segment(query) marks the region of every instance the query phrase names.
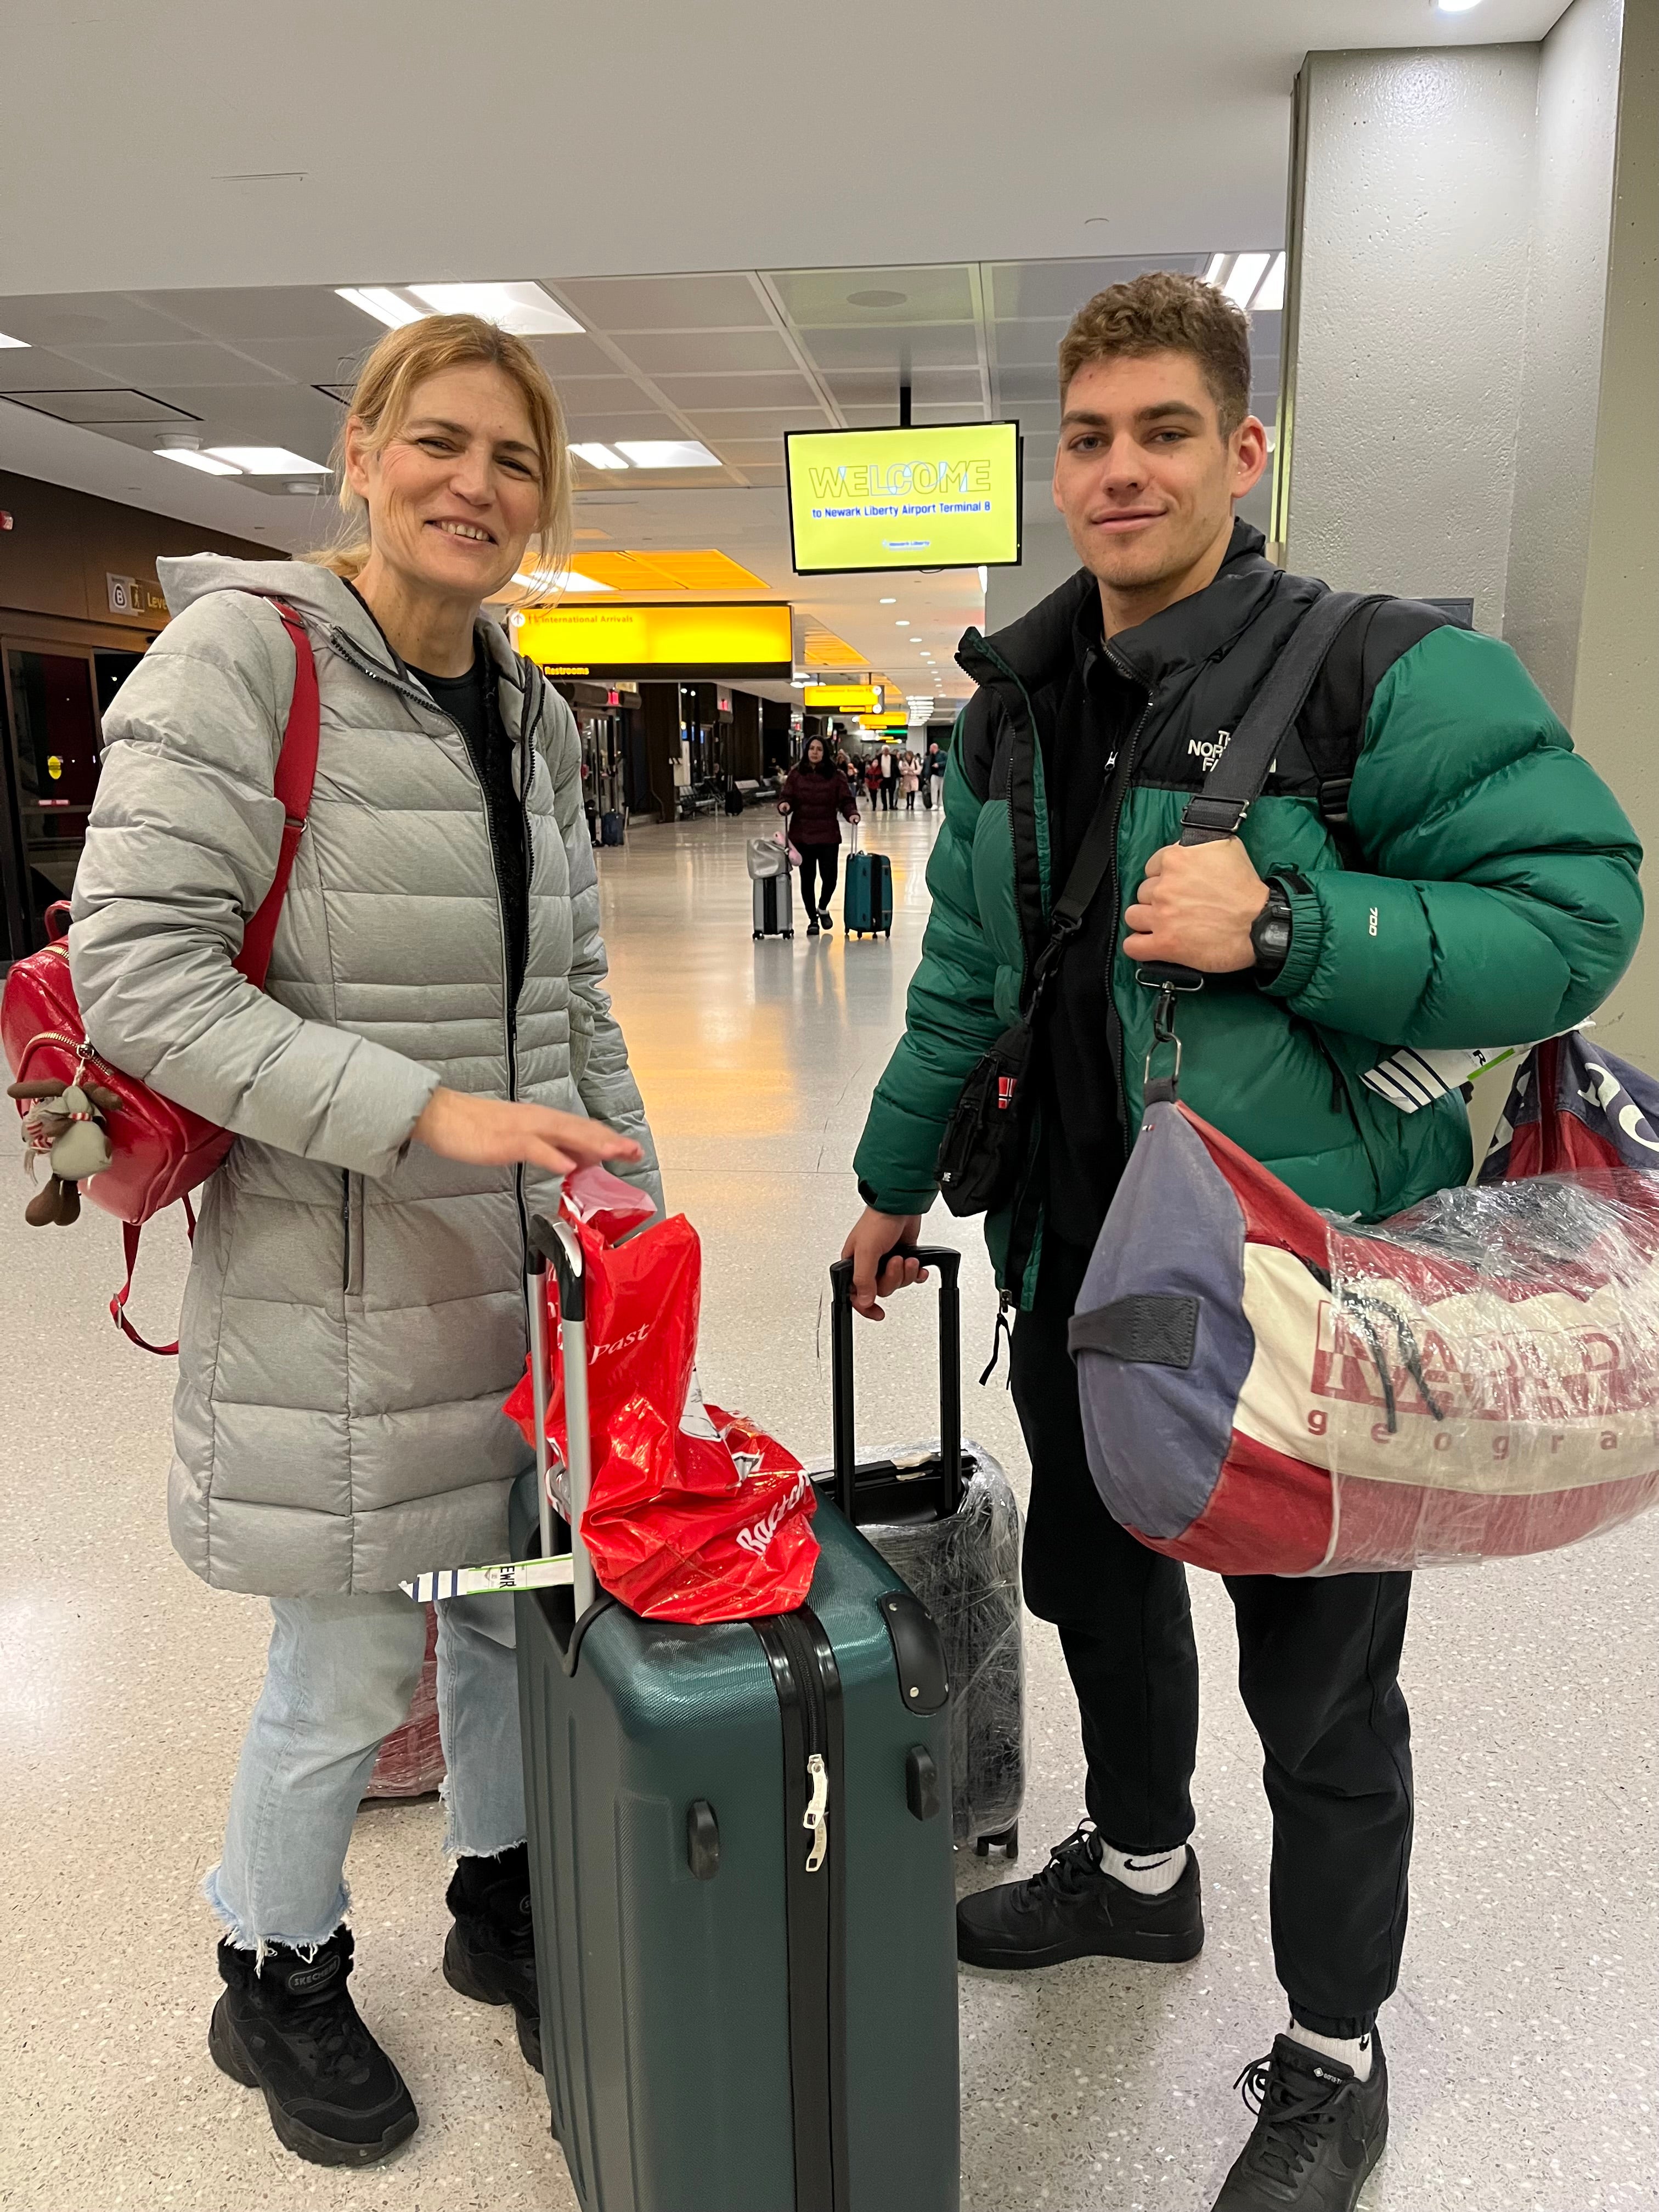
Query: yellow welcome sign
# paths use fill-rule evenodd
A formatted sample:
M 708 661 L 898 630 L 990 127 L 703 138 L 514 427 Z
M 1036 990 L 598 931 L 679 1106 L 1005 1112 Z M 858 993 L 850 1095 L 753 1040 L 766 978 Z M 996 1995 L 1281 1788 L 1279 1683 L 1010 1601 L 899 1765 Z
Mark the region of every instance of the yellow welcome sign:
M 793 609 L 780 604 L 640 604 L 584 602 L 526 611 L 514 620 L 514 640 L 519 649 L 550 675 L 659 678 L 725 675 L 788 678 L 792 675 Z

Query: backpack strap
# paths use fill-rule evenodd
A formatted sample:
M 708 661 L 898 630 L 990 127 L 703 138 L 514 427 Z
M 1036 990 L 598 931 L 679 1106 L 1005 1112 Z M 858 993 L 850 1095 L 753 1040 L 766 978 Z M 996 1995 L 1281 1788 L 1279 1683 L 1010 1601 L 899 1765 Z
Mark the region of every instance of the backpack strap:
M 294 688 L 274 778 L 274 795 L 283 804 L 285 818 L 276 869 L 268 893 L 246 926 L 242 947 L 233 965 L 257 988 L 263 989 L 278 922 L 313 796 L 319 745 L 319 696 L 314 656 L 305 627 L 294 610 L 278 599 L 270 601 L 293 644 L 295 659 Z
M 134 1345 L 158 1356 L 178 1356 L 180 1341 L 158 1346 L 141 1336 L 127 1318 L 125 1310 L 130 1297 L 143 1224 L 124 1220 L 122 1226 L 123 1245 L 126 1272 L 125 1280 L 109 1301 L 109 1314 L 118 1328 Z M 188 1239 L 193 1243 L 198 1218 L 187 1194 L 183 1199 Z

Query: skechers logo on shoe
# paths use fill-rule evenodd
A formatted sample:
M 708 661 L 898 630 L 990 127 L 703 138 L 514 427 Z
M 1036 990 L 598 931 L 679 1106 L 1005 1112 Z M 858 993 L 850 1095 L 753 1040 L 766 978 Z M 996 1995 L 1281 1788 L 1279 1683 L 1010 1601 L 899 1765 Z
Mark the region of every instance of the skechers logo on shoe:
M 324 1986 L 338 1974 L 342 1964 L 339 1957 L 335 1955 L 321 1965 L 290 1972 L 286 1978 L 286 1985 L 291 1993 L 301 1994 Z

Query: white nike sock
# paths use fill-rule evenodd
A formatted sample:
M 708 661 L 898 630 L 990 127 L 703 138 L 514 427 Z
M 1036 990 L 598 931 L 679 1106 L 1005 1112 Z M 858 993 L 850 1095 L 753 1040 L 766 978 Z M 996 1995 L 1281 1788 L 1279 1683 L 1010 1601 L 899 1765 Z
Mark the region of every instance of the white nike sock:
M 1285 2033 L 1291 2039 L 1304 2046 L 1349 2065 L 1358 2081 L 1368 2081 L 1372 2069 L 1373 2047 L 1370 2033 L 1352 2039 L 1326 2037 L 1304 2027 L 1292 2018 Z
M 1163 1895 L 1174 1887 L 1184 1872 L 1188 1855 L 1185 1844 L 1163 1853 L 1123 1853 L 1106 1845 L 1097 1835 L 1095 1839 L 1097 1859 L 1103 1870 L 1127 1887 L 1145 1895 Z

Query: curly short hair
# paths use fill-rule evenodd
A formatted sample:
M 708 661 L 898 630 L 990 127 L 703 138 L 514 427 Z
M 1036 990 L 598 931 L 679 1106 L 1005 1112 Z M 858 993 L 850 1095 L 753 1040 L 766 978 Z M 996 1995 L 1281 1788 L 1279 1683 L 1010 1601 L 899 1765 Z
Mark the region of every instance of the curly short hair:
M 1081 368 L 1091 362 L 1164 351 L 1183 352 L 1195 358 L 1217 408 L 1223 437 L 1231 436 L 1249 413 L 1251 386 L 1249 326 L 1245 313 L 1213 286 L 1195 276 L 1166 270 L 1152 270 L 1095 295 L 1075 315 L 1059 349 L 1059 380 L 1062 406 L 1068 386 Z

